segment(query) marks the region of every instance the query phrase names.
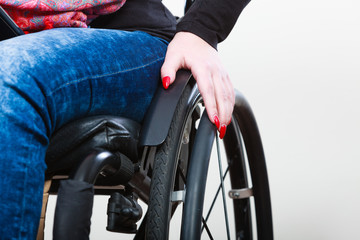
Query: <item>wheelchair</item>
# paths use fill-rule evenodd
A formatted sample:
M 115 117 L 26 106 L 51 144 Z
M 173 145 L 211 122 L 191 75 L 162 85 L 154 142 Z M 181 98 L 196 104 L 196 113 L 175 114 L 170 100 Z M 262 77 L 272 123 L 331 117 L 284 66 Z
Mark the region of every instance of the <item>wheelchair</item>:
M 216 128 L 210 121 L 203 106 L 203 102 L 195 81 L 189 71 L 179 70 L 175 82 L 166 90 L 159 86 L 146 115 L 144 121 L 140 124 L 130 119 L 114 116 L 92 116 L 69 123 L 53 134 L 46 155 L 46 161 L 48 168 L 45 174 L 43 205 L 37 239 L 44 239 L 44 227 L 47 202 L 50 194 L 57 195 L 57 199 L 54 221 L 53 239 L 80 240 L 89 238 L 94 195 L 110 195 L 107 210 L 108 220 L 106 229 L 109 231 L 134 235 L 134 240 L 155 240 L 170 239 L 195 240 L 202 239 L 273 240 L 272 216 L 269 185 L 263 148 L 255 118 L 248 103 L 242 94 L 236 90 L 235 107 L 223 141 L 219 141 Z M 189 8 L 194 0 L 185 0 L 185 13 Z M 143 213 L 138 198 L 147 205 L 147 211 Z M 214 165 L 217 173 L 211 172 Z M 219 234 L 220 225 L 224 226 Z M 211 157 L 216 151 L 217 157 Z M 214 185 L 214 179 L 220 182 Z
M 269 186 L 264 153 L 259 132 L 252 110 L 242 94 L 236 90 L 236 101 L 231 123 L 222 142 L 218 140 L 216 127 L 210 122 L 204 109 L 202 99 L 195 82 L 189 71 L 179 70 L 175 82 L 166 91 L 160 86 L 141 125 L 133 120 L 112 116 L 94 116 L 72 122 L 59 129 L 52 138 L 46 156 L 48 167 L 44 192 L 44 203 L 38 239 L 43 239 L 44 221 L 48 194 L 57 194 L 53 239 L 89 239 L 90 223 L 94 195 L 110 195 L 107 211 L 108 217 L 107 230 L 121 233 L 134 234 L 134 239 L 176 239 L 171 234 L 177 230 L 180 239 L 273 239 L 272 217 Z M 208 175 L 209 162 L 217 162 L 218 173 Z M 147 206 L 147 211 L 143 213 L 137 201 L 140 198 Z M 212 219 L 212 214 L 220 210 L 223 214 Z M 214 159 L 210 156 L 217 148 L 218 156 Z M 176 216 L 182 223 L 172 225 Z M 225 230 L 221 233 L 216 233 L 222 224 Z M 212 182 L 219 179 L 218 185 Z M 144 214 L 141 223 L 137 223 Z M 225 152 L 225 156 L 220 155 Z

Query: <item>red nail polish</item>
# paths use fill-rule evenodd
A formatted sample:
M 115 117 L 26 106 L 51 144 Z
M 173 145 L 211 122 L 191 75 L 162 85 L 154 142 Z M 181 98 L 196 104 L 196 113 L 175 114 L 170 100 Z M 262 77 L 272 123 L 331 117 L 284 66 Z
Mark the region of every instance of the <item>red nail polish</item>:
M 216 114 L 214 117 L 214 122 L 217 128 L 218 130 L 220 126 L 220 124 L 219 120 Z
M 220 139 L 223 139 L 225 135 L 226 131 L 226 125 L 222 124 L 224 125 L 221 125 L 220 132 Z
M 170 82 L 170 77 L 169 76 L 165 76 L 162 80 L 163 85 L 164 89 L 168 89 Z

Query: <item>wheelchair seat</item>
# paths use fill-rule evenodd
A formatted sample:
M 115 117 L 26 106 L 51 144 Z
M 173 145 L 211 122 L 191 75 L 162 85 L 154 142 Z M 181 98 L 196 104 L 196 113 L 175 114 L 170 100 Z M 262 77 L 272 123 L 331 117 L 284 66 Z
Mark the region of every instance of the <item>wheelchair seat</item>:
M 134 163 L 138 161 L 138 144 L 141 125 L 140 124 L 130 119 L 121 117 L 104 115 L 92 116 L 74 121 L 66 125 L 57 131 L 51 139 L 49 147 L 46 154 L 46 162 L 48 166 L 47 174 L 51 175 L 62 170 L 70 169 L 77 164 L 94 149 L 101 148 L 113 152 L 120 152 L 133 161 Z

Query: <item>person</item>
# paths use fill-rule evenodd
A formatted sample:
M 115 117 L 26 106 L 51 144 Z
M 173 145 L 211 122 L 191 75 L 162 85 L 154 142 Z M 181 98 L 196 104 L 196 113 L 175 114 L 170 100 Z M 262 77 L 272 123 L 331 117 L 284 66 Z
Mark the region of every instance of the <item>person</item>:
M 42 190 L 46 165 L 44 160 L 47 147 L 53 133 L 66 123 L 87 116 L 105 114 L 124 116 L 141 122 L 161 79 L 165 90 L 174 82 L 176 71 L 181 68 L 190 69 L 196 80 L 210 120 L 217 126 L 221 138 L 225 136 L 226 126 L 230 123 L 234 102 L 234 90 L 228 75 L 222 65 L 216 49 L 218 43 L 227 37 L 249 0 L 197 0 L 179 22 L 159 0 L 128 0 L 116 12 L 96 17 L 87 27 L 63 27 L 49 26 L 48 22 L 41 25 L 44 30 L 35 32 L 6 40 L 0 42 L 0 145 L 0 239 L 35 239 L 37 231 L 42 201 Z

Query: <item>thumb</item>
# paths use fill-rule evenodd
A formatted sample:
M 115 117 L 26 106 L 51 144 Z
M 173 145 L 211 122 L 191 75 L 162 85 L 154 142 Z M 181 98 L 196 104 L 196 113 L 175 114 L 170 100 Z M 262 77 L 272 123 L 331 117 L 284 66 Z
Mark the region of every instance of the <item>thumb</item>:
M 164 62 L 161 69 L 161 75 L 163 86 L 166 89 L 175 81 L 176 73 L 181 67 L 181 63 L 180 59 L 176 57 L 170 56 L 167 54 Z

